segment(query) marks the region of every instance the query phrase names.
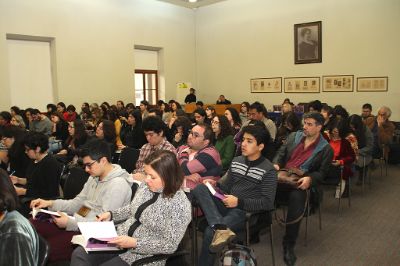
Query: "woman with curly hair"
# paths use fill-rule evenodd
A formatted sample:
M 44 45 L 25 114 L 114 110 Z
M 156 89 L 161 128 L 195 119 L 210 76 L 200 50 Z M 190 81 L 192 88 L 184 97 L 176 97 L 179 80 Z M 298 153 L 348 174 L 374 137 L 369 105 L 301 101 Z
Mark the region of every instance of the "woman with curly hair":
M 212 119 L 211 124 L 212 129 L 215 135 L 215 140 L 216 140 L 214 145 L 216 149 L 217 149 L 219 153 L 221 158 L 223 171 L 227 171 L 229 168 L 232 160 L 234 156 L 236 147 L 233 138 L 233 134 L 232 129 L 226 116 L 222 115 L 217 115 Z

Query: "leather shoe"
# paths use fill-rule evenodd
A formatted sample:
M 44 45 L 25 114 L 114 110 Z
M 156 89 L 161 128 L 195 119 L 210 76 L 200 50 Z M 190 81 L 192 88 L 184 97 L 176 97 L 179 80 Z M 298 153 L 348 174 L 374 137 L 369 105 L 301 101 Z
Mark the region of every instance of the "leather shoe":
M 292 247 L 284 247 L 284 261 L 287 266 L 294 266 L 297 259 L 297 258 L 294 252 L 294 248 Z

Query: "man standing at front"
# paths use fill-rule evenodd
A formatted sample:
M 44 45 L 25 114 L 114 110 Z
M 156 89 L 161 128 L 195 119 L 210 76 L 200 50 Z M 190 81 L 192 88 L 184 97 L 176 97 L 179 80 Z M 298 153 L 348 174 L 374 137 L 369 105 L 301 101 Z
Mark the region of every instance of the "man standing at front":
M 215 253 L 218 252 L 236 236 L 233 230 L 237 232 L 243 230 L 246 216 L 246 212 L 254 212 L 273 209 L 275 196 L 277 178 L 275 169 L 269 160 L 263 157 L 261 153 L 269 137 L 267 131 L 263 128 L 259 126 L 248 126 L 243 128 L 242 155 L 234 158 L 225 180 L 216 182 L 215 180 L 203 180 L 215 186 L 219 187 L 224 195 L 224 199 L 220 199 L 212 196 L 205 184 L 198 185 L 192 192 L 202 209 L 209 225 L 204 232 L 201 253 L 199 259 L 199 265 L 210 266 L 214 265 Z
M 312 186 L 316 186 L 319 182 L 323 180 L 328 170 L 333 158 L 333 152 L 329 144 L 321 134 L 321 130 L 324 123 L 324 117 L 319 113 L 306 113 L 303 117 L 304 121 L 303 131 L 294 132 L 288 137 L 287 141 L 278 151 L 273 161 L 276 170 L 284 169 L 297 169 L 304 173 L 298 181 L 298 186 L 292 188 L 278 184 L 277 193 L 277 199 L 288 202 L 288 209 L 286 219 L 286 230 L 283 241 L 284 259 L 286 265 L 294 265 L 296 260 L 294 249 L 298 235 L 301 219 L 305 210 L 305 203 L 307 199 L 307 190 Z M 294 221 L 300 217 L 299 222 Z

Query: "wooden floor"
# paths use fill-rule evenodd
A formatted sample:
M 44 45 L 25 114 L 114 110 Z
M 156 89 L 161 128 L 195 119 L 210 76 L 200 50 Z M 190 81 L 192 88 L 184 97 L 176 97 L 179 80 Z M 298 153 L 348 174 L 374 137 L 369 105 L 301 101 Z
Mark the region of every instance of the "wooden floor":
M 323 203 L 321 208 L 322 214 L 322 232 L 318 227 L 318 215 L 312 215 L 309 220 L 308 245 L 305 246 L 304 236 L 305 222 L 302 223 L 300 234 L 295 250 L 298 259 L 296 265 L 400 265 L 400 165 L 388 165 L 388 175 L 381 177 L 379 168 L 372 172 L 372 184 L 370 188 L 366 185 L 364 194 L 360 186 L 353 186 L 352 192 L 352 206 L 348 208 L 347 201 L 343 198 L 341 216 L 337 213 L 338 200 L 333 197 L 334 188 L 325 190 Z M 268 233 L 261 236 L 261 242 L 251 246 L 255 251 L 259 265 L 272 265 Z M 274 235 L 274 248 L 276 265 L 284 265 L 282 254 L 282 240 L 284 229 L 274 221 L 273 229 Z

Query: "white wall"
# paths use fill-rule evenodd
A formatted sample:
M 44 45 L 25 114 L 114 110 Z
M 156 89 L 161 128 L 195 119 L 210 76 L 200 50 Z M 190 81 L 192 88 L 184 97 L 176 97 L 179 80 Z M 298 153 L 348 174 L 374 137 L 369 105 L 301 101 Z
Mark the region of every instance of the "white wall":
M 223 94 L 233 102 L 260 100 L 270 107 L 274 104 L 280 104 L 286 96 L 296 103 L 319 99 L 332 105 L 341 104 L 353 113 L 359 113 L 363 103 L 370 102 L 376 112 L 378 107 L 384 104 L 392 108 L 394 120 L 400 120 L 400 106 L 398 102 L 400 95 L 400 51 L 398 47 L 400 42 L 400 0 L 304 0 L 300 1 L 288 0 L 275 1 L 269 0 L 230 0 L 198 9 L 196 13 L 197 94 L 203 102 L 214 102 L 219 94 Z M 250 79 L 264 77 L 284 77 L 338 75 L 341 74 L 351 74 L 357 76 L 389 76 L 389 92 L 324 93 L 312 94 L 259 93 L 250 94 Z M 323 63 L 294 65 L 294 41 L 293 24 L 322 20 Z
M 160 84 L 166 91 L 166 99 L 174 98 L 176 94 L 176 83 L 182 80 L 194 80 L 194 59 L 195 55 L 193 10 L 157 1 L 141 0 L 120 0 L 116 1 L 102 0 L 89 1 L 75 0 L 56 1 L 52 0 L 0 0 L 0 110 L 9 110 L 11 100 L 8 72 L 6 33 L 50 37 L 55 37 L 57 80 L 57 101 L 63 101 L 67 104 L 71 103 L 80 106 L 83 101 L 94 102 L 101 102 L 105 100 L 115 103 L 117 99 L 122 99 L 126 102 L 133 102 L 134 92 L 134 45 L 142 45 L 162 48 L 160 72 L 162 81 L 166 84 Z M 46 108 L 40 107 L 41 111 Z

